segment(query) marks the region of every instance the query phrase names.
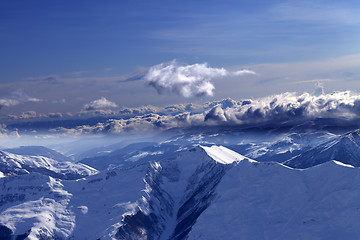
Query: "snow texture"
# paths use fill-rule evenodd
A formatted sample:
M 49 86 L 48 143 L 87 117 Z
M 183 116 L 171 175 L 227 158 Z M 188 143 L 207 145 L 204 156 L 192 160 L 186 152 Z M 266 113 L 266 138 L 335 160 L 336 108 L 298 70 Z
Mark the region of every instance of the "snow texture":
M 10 166 L 23 169 L 24 164 L 33 167 L 25 173 L 11 176 L 6 172 L 0 180 L 0 236 L 4 239 L 18 238 L 39 239 L 175 239 L 340 239 L 356 239 L 360 232 L 359 218 L 360 200 L 360 169 L 339 161 L 329 161 L 303 170 L 291 168 L 280 163 L 255 161 L 222 146 L 195 146 L 179 152 L 168 159 L 141 164 L 125 169 L 115 168 L 76 180 L 68 180 L 49 176 L 36 168 L 53 162 L 46 158 L 21 156 L 12 154 L 2 153 L 2 160 Z M 48 168 L 54 171 L 49 164 Z

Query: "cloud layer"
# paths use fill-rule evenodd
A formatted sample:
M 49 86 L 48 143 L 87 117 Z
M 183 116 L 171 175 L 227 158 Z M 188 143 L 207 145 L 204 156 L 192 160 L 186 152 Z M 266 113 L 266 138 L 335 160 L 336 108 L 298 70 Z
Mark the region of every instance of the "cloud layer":
M 313 121 L 321 119 L 332 119 L 342 121 L 351 121 L 360 118 L 360 95 L 349 91 L 337 92 L 331 94 L 313 95 L 306 93 L 299 95 L 292 93 L 285 93 L 264 98 L 255 99 L 255 100 L 242 101 L 240 105 L 225 109 L 217 107 L 208 112 L 205 116 L 205 121 L 214 121 L 215 123 L 224 122 L 234 125 L 238 125 L 249 124 L 254 125 L 267 123 L 273 125 L 290 124 L 294 125 L 308 121 Z M 323 124 L 335 124 L 332 120 Z
M 315 95 L 307 93 L 299 95 L 292 93 L 285 93 L 257 99 L 248 99 L 237 101 L 231 99 L 227 99 L 220 101 L 210 102 L 203 105 L 173 105 L 165 108 L 153 107 L 138 108 L 131 110 L 121 111 L 123 118 L 117 119 L 110 119 L 105 122 L 98 123 L 94 125 L 84 125 L 69 129 L 61 127 L 53 131 L 72 133 L 118 133 L 130 131 L 163 130 L 174 128 L 211 127 L 227 127 L 225 126 L 250 128 L 257 127 L 271 127 L 275 128 L 284 126 L 291 127 L 296 127 L 300 126 L 313 128 L 334 127 L 360 127 L 360 95 L 349 91 L 337 92 L 331 94 Z
M 101 98 L 93 101 L 92 101 L 89 103 L 84 105 L 84 110 L 92 110 L 101 109 L 112 108 L 117 107 L 117 104 L 108 100 L 104 97 Z
M 54 119 L 48 125 L 42 120 L 41 129 L 36 127 L 40 124 L 29 124 L 24 120 L 41 116 L 33 112 L 24 112 L 20 119 L 25 121 L 23 127 L 19 123 L 13 128 L 10 123 L 7 128 L 3 126 L 2 134 L 18 129 L 19 133 L 45 130 L 52 133 L 71 134 L 118 133 L 130 132 L 163 131 L 175 128 L 187 129 L 192 128 L 210 128 L 214 129 L 225 127 L 248 128 L 264 128 L 268 129 L 280 127 L 322 129 L 327 127 L 344 128 L 360 128 L 360 94 L 348 91 L 329 94 L 313 95 L 308 93 L 298 94 L 288 92 L 263 98 L 237 100 L 227 99 L 200 104 L 180 104 L 163 107 L 146 106 L 135 108 L 123 108 L 119 110 L 112 110 L 108 113 L 104 112 L 101 119 L 95 121 L 91 118 L 87 119 L 86 115 L 66 116 L 60 113 L 53 113 L 45 117 Z M 116 106 L 105 98 L 101 98 L 90 103 L 87 109 L 106 108 Z M 62 121 L 65 117 L 68 121 Z M 95 111 L 104 111 L 98 109 Z
M 187 98 L 197 96 L 213 96 L 213 92 L 215 87 L 211 81 L 216 78 L 228 76 L 239 76 L 247 74 L 256 74 L 252 71 L 248 70 L 242 70 L 234 72 L 230 72 L 223 68 L 214 68 L 208 67 L 206 63 L 201 64 L 185 65 L 184 66 L 179 64 L 174 60 L 168 63 L 161 63 L 150 68 L 144 78 L 147 82 L 148 85 L 155 88 L 159 94 L 168 93 L 173 93 Z

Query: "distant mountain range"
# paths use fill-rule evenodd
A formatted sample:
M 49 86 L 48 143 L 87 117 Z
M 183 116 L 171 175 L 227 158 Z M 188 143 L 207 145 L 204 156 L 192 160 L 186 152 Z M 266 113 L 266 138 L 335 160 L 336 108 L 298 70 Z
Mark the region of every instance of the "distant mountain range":
M 0 172 L 5 176 L 21 175 L 35 172 L 39 173 L 43 175 L 50 176 L 56 178 L 73 180 L 78 179 L 95 174 L 99 171 L 86 165 L 78 163 L 74 163 L 61 161 L 57 161 L 53 159 L 45 157 L 39 156 L 32 156 L 12 154 L 0 150 Z
M 124 147 L 123 143 L 104 146 L 77 156 L 96 155 L 82 159 L 79 163 L 66 161 L 67 157 L 50 149 L 39 147 L 23 147 L 9 150 L 18 154 L 0 151 L 0 239 L 209 239 L 332 239 L 342 237 L 354 240 L 360 233 L 360 227 L 358 221 L 360 193 L 359 176 L 359 155 L 360 131 L 356 130 L 342 135 L 335 135 L 325 131 L 313 132 L 291 132 L 266 136 L 241 132 L 225 132 L 191 133 L 174 136 L 165 141 L 134 143 Z
M 321 164 L 330 160 L 336 160 L 341 162 L 345 164 L 349 164 L 356 167 L 360 167 L 360 130 L 357 130 L 350 132 L 331 140 L 314 147 L 284 162 L 285 165 L 295 168 L 299 168 L 302 169 L 311 167 L 317 165 Z
M 4 151 L 15 154 L 33 156 L 41 156 L 50 158 L 59 161 L 71 161 L 71 159 L 64 155 L 56 151 L 46 147 L 42 146 L 19 146 L 21 147 L 13 148 L 7 148 L 2 150 Z

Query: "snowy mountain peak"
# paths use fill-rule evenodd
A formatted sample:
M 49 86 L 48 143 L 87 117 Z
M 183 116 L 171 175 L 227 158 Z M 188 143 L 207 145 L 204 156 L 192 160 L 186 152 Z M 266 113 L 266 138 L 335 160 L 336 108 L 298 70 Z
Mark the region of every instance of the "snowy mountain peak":
M 352 166 L 359 167 L 360 165 L 360 130 L 357 130 L 344 134 L 336 138 L 314 147 L 284 162 L 285 165 L 295 168 L 300 168 L 302 169 L 311 167 L 328 161 L 335 160 Z
M 176 158 L 158 162 L 151 164 L 151 167 L 145 179 L 146 185 L 146 193 L 139 209 L 135 214 L 125 215 L 123 219 L 123 223 L 116 235 L 120 239 L 159 239 L 163 240 L 172 239 L 184 239 L 191 230 L 198 217 L 211 203 L 216 196 L 215 192 L 216 186 L 220 183 L 222 178 L 229 170 L 237 165 L 232 163 L 238 163 L 243 161 L 252 162 L 256 162 L 222 146 L 214 146 L 208 147 L 198 145 L 185 152 L 180 153 Z
M 243 160 L 247 160 L 251 162 L 257 162 L 255 161 L 250 159 L 227 148 L 222 146 L 216 146 L 214 145 L 210 147 L 202 146 L 201 145 L 202 150 L 203 148 L 207 154 L 217 162 L 223 164 L 231 164 L 235 162 L 237 163 Z

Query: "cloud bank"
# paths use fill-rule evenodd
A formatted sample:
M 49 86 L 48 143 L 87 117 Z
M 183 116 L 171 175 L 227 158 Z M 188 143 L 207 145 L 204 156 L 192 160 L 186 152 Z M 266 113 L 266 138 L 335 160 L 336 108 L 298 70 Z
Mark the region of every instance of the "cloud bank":
M 173 93 L 187 98 L 197 96 L 213 96 L 213 92 L 215 87 L 211 81 L 216 78 L 228 76 L 239 76 L 247 74 L 256 74 L 252 71 L 248 70 L 242 70 L 234 72 L 230 72 L 223 68 L 210 68 L 206 63 L 189 65 L 181 65 L 174 60 L 168 63 L 161 63 L 150 68 L 144 77 L 148 85 L 156 89 L 159 94 L 168 93 Z
M 293 93 L 285 93 L 257 99 L 246 99 L 238 101 L 227 99 L 220 101 L 210 102 L 203 105 L 174 105 L 163 108 L 153 108 L 149 107 L 132 110 L 128 109 L 121 114 L 136 114 L 129 117 L 125 117 L 116 119 L 112 119 L 92 125 L 83 125 L 69 129 L 62 127 L 52 130 L 56 132 L 62 132 L 74 134 L 91 133 L 119 133 L 131 131 L 161 131 L 176 128 L 180 128 L 184 129 L 196 127 L 241 127 L 245 128 L 264 127 L 268 128 L 289 127 L 308 127 L 320 129 L 326 127 L 360 127 L 360 94 L 348 91 L 343 92 L 336 92 L 331 94 L 315 95 L 304 93 L 300 95 Z
M 248 124 L 255 125 L 265 123 L 275 125 L 287 124 L 294 125 L 308 121 L 313 121 L 321 119 L 331 119 L 345 121 L 352 121 L 360 118 L 360 95 L 349 91 L 337 92 L 330 94 L 314 95 L 307 93 L 299 95 L 292 93 L 285 93 L 264 98 L 255 99 L 255 100 L 242 101 L 240 105 L 226 109 L 215 107 L 205 115 L 205 121 L 212 121 L 216 123 L 223 122 L 233 125 L 239 125 Z M 334 124 L 333 121 L 324 123 L 325 124 Z
M 119 110 L 111 110 L 110 114 L 105 113 L 101 119 L 94 121 L 94 118 L 87 118 L 81 115 L 69 116 L 59 113 L 52 113 L 45 116 L 52 119 L 48 126 L 41 116 L 31 111 L 26 112 L 19 118 L 25 121 L 23 126 L 18 123 L 12 127 L 10 122 L 7 127 L 3 126 L 2 134 L 16 130 L 20 133 L 46 131 L 50 133 L 65 134 L 98 134 L 155 131 L 165 131 L 171 129 L 209 128 L 214 129 L 225 127 L 249 129 L 258 128 L 275 129 L 280 127 L 322 129 L 327 127 L 334 128 L 360 128 L 360 94 L 348 91 L 319 95 L 307 93 L 299 94 L 287 92 L 262 98 L 237 100 L 227 99 L 200 104 L 180 104 L 163 107 L 148 106 L 133 108 L 123 108 Z M 116 105 L 103 97 L 88 104 L 87 109 L 113 107 Z M 29 124 L 28 119 L 39 120 L 41 124 Z M 101 108 L 94 111 L 102 111 Z M 67 121 L 63 121 L 66 117 Z
M 84 105 L 84 110 L 95 110 L 99 109 L 112 108 L 117 107 L 117 104 L 108 100 L 104 97 L 101 98 L 93 101 L 92 101 L 89 103 Z

